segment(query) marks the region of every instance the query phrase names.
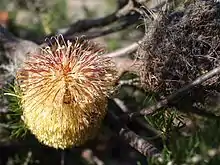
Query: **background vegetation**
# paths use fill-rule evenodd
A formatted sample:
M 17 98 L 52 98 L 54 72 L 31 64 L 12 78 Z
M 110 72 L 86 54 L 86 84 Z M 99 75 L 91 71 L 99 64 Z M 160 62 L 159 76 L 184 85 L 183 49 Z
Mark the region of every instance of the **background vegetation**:
M 144 64 L 142 48 L 146 45 L 143 38 L 149 37 L 152 31 L 158 27 L 153 24 L 162 15 L 161 10 L 166 10 L 168 15 L 174 12 L 184 10 L 190 4 L 197 3 L 193 1 L 166 1 L 114 0 L 86 0 L 82 1 L 72 0 L 53 0 L 49 1 L 37 0 L 0 0 L 0 23 L 3 27 L 0 30 L 0 84 L 1 88 L 0 113 L 0 165 L 30 165 L 34 164 L 49 165 L 73 165 L 127 165 L 166 164 L 170 165 L 175 164 L 204 164 L 217 165 L 220 161 L 220 125 L 218 104 L 219 100 L 218 85 L 214 84 L 210 87 L 216 89 L 214 98 L 211 102 L 212 108 L 202 107 L 204 111 L 197 113 L 188 106 L 191 102 L 190 97 L 198 97 L 192 93 L 197 93 L 204 87 L 198 86 L 175 98 L 175 104 L 169 102 L 148 115 L 139 115 L 129 118 L 130 114 L 137 113 L 145 108 L 156 104 L 180 88 L 193 81 L 196 77 L 182 83 L 180 87 L 175 87 L 171 93 L 150 90 L 143 85 L 139 77 Z M 109 100 L 109 114 L 105 120 L 98 136 L 81 147 L 69 149 L 64 151 L 52 149 L 42 145 L 27 131 L 24 136 L 16 114 L 20 113 L 19 106 L 19 100 L 12 96 L 5 96 L 4 93 L 13 89 L 13 76 L 16 69 L 15 61 L 19 61 L 32 44 L 23 41 L 23 40 L 38 44 L 43 44 L 45 38 L 61 33 L 69 40 L 75 36 L 85 35 L 89 38 L 104 45 L 117 64 L 117 68 L 122 76 L 117 84 L 118 90 Z M 216 47 L 211 49 L 216 51 L 216 60 L 219 55 L 218 45 L 219 41 L 217 37 Z M 13 42 L 13 36 L 19 37 L 19 42 Z M 126 128 L 127 133 L 122 134 L 122 128 Z M 219 18 L 215 20 L 219 27 Z M 200 64 L 194 63 L 195 67 Z M 220 35 L 218 30 L 216 36 Z M 172 71 L 172 67 L 167 70 Z

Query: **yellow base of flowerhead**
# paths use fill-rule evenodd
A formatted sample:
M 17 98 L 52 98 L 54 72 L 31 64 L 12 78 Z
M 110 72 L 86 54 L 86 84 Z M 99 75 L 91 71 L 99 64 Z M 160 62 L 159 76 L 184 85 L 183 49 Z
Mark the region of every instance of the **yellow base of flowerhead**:
M 89 139 L 95 136 L 106 113 L 107 99 L 108 93 L 111 89 L 113 85 L 117 75 L 113 64 L 110 59 L 101 56 L 102 50 L 93 43 L 88 41 L 81 41 L 77 40 L 74 42 L 60 43 L 56 38 L 56 44 L 54 44 L 50 47 L 43 49 L 41 54 L 31 55 L 22 68 L 17 72 L 17 81 L 22 91 L 21 100 L 23 112 L 23 120 L 26 125 L 39 141 L 51 147 L 64 149 L 65 148 L 73 146 L 78 146 L 84 143 Z
M 23 119 L 28 127 L 37 138 L 43 143 L 49 146 L 56 148 L 60 148 L 62 149 L 73 146 L 78 146 L 84 143 L 89 139 L 93 137 L 97 133 L 97 129 L 99 129 L 101 122 L 104 117 L 106 113 L 106 100 L 101 100 L 94 105 L 93 103 L 85 105 L 81 107 L 79 105 L 69 104 L 64 104 L 60 107 L 51 101 L 50 104 L 48 100 L 39 103 L 39 98 L 33 98 L 33 100 L 28 102 L 23 105 L 24 110 L 23 115 Z M 37 105 L 34 109 L 33 107 L 35 103 Z

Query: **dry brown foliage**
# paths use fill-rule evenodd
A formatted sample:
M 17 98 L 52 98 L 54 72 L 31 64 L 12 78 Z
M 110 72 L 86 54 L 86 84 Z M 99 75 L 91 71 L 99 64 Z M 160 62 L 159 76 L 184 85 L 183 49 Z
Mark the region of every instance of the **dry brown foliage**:
M 153 23 L 153 25 L 146 34 L 141 46 L 139 47 L 138 54 L 139 59 L 143 60 L 144 64 L 141 67 L 141 71 L 140 75 L 143 83 L 146 89 L 155 92 L 159 92 L 165 94 L 169 94 L 195 79 L 199 76 L 218 66 L 220 61 L 219 57 L 220 49 L 219 45 L 220 37 L 220 4 L 213 1 L 198 1 L 187 6 L 185 10 L 162 15 L 164 16 L 158 21 Z M 203 84 L 203 86 L 212 85 L 218 85 L 218 81 L 219 77 L 214 77 L 214 78 Z

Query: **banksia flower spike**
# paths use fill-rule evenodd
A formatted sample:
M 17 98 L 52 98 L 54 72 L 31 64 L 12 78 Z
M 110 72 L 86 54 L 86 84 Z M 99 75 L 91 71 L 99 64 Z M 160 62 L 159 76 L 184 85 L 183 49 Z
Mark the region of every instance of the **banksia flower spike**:
M 95 135 L 106 113 L 107 102 L 107 98 L 113 86 L 116 79 L 116 71 L 113 63 L 109 58 L 105 58 L 101 54 L 105 51 L 93 42 L 79 38 L 72 42 L 68 41 L 66 42 L 61 36 L 49 41 L 51 41 L 50 45 L 42 49 L 41 53 L 30 55 L 22 67 L 18 70 L 16 79 L 21 91 L 21 102 L 23 111 L 22 118 L 27 127 L 36 137 L 42 143 L 51 147 L 64 149 L 73 146 L 78 146 L 84 143 Z

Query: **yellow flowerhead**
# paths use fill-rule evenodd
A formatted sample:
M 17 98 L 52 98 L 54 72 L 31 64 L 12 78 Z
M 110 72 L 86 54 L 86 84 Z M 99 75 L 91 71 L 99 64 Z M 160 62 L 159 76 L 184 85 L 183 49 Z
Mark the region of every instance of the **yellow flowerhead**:
M 33 54 L 27 59 L 22 67 L 17 71 L 17 82 L 21 90 L 21 101 L 23 112 L 22 118 L 25 124 L 36 137 L 41 142 L 49 146 L 62 149 L 73 146 L 78 146 L 84 143 L 95 135 L 106 113 L 107 99 L 108 94 L 112 87 L 115 81 L 116 73 L 114 65 L 110 59 L 102 56 L 103 50 L 91 41 L 78 39 L 72 42 L 63 40 L 59 41 L 59 38 L 55 38 L 55 44 L 52 44 L 47 47 L 42 49 L 41 53 L 37 54 Z

